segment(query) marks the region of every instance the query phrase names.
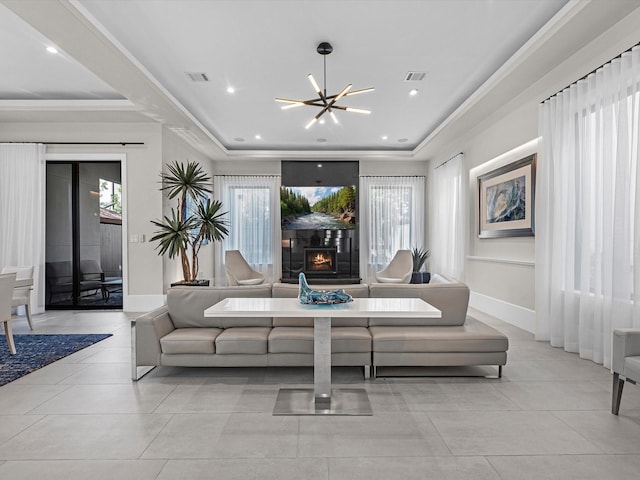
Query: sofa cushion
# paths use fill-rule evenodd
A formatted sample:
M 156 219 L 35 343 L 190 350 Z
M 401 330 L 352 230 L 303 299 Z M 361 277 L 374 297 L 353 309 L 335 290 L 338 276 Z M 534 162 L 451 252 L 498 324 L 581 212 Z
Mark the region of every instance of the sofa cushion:
M 314 334 L 313 327 L 274 327 L 269 336 L 269 353 L 297 353 L 314 354 Z M 366 353 L 371 351 L 371 337 L 367 328 L 363 327 L 331 327 L 331 351 L 335 353 L 355 353 L 364 352 Z
M 204 317 L 204 310 L 217 303 L 224 298 L 239 297 L 250 297 L 267 298 L 271 296 L 271 285 L 225 287 L 186 287 L 182 286 L 170 288 L 167 293 L 167 303 L 169 314 L 176 328 L 205 327 L 225 328 L 229 326 L 248 327 L 271 327 L 271 317 L 264 317 L 246 318 L 242 317 L 230 319 L 226 319 L 219 317 Z
M 420 298 L 442 311 L 442 318 L 369 318 L 369 326 L 425 325 L 461 325 L 465 323 L 469 300 L 469 289 L 467 285 L 461 282 L 452 282 L 448 283 L 410 284 L 401 285 L 377 283 L 369 285 L 369 294 L 371 298 Z
M 371 351 L 371 336 L 367 328 L 363 327 L 332 327 L 331 334 L 332 348 L 332 352 L 341 353 L 355 353 L 362 352 L 366 353 Z
M 625 357 L 624 364 L 624 369 L 622 373 L 626 376 L 632 379 L 636 379 L 640 378 L 640 356 L 634 356 L 630 357 Z
M 234 327 L 225 329 L 215 340 L 217 354 L 266 354 L 268 338 L 271 328 L 259 327 Z
M 180 328 L 172 331 L 160 339 L 162 353 L 167 354 L 215 354 L 215 340 L 223 330 L 216 328 Z
M 368 284 L 346 284 L 344 285 L 311 285 L 312 289 L 329 290 L 344 289 L 345 292 L 355 298 L 367 298 L 369 294 Z M 273 317 L 273 327 L 313 327 L 313 318 L 295 317 Z M 272 290 L 272 294 L 273 298 L 297 298 L 299 291 L 299 284 L 274 283 Z M 332 326 L 337 327 L 366 327 L 369 320 L 365 317 L 343 318 L 332 318 Z
M 466 323 L 461 326 L 378 326 L 368 328 L 372 337 L 373 352 L 503 352 L 508 349 L 508 338 L 497 330 L 479 321 L 469 317 Z

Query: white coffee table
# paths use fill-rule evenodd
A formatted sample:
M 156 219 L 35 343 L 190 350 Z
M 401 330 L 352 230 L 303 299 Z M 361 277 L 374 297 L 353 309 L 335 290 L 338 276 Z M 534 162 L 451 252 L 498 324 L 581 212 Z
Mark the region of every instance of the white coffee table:
M 277 397 L 274 415 L 313 415 L 317 414 L 342 415 L 372 415 L 366 389 L 331 389 L 331 318 L 336 317 L 351 317 L 440 318 L 442 312 L 419 298 L 354 298 L 353 302 L 331 305 L 301 305 L 297 298 L 227 298 L 205 310 L 204 317 L 307 317 L 314 318 L 314 389 L 281 389 Z

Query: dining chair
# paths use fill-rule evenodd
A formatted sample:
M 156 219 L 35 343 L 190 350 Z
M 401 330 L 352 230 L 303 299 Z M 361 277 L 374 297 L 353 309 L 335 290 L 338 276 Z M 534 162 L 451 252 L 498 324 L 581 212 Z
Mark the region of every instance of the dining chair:
M 622 393 L 625 382 L 635 384 L 640 381 L 640 329 L 636 328 L 619 328 L 613 330 L 612 347 L 612 371 L 613 377 L 612 400 L 612 406 L 611 410 L 614 415 L 618 415 L 621 401 Z
M 11 325 L 12 315 L 12 297 L 16 279 L 16 273 L 5 273 L 0 275 L 0 320 L 4 325 L 6 340 L 11 354 L 16 355 L 16 349 L 13 337 Z
M 31 290 L 33 289 L 33 277 L 34 267 L 32 266 L 21 267 L 17 266 L 7 266 L 3 268 L 1 273 L 16 273 L 16 278 L 15 287 L 13 291 L 12 300 L 12 307 L 24 306 L 28 323 L 31 330 L 33 330 L 30 305 Z

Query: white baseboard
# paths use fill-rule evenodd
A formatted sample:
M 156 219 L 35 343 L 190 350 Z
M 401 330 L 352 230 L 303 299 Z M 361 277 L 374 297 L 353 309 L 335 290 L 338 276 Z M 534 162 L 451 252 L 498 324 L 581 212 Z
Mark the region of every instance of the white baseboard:
M 123 311 L 128 312 L 146 312 L 162 306 L 166 303 L 166 295 L 125 295 L 123 298 Z
M 472 307 L 531 333 L 535 333 L 535 324 L 536 318 L 535 311 L 475 292 L 471 292 L 469 304 Z

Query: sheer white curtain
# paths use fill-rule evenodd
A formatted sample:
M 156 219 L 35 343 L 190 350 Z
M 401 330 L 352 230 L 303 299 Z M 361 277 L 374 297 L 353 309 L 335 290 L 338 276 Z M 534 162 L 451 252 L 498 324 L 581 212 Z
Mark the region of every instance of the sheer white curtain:
M 636 47 L 545 102 L 540 107 L 541 158 L 538 162 L 536 224 L 536 310 L 537 316 L 536 337 L 598 363 L 610 366 L 611 330 L 617 327 L 640 327 L 640 172 L 638 168 L 640 125 L 640 48 Z
M 430 265 L 431 271 L 462 280 L 464 275 L 465 219 L 462 209 L 465 204 L 465 189 L 463 183 L 464 155 L 461 153 L 433 169 L 433 209 L 433 219 L 430 230 L 431 234 L 431 250 Z
M 410 249 L 414 247 L 427 248 L 424 243 L 425 207 L 425 177 L 373 177 L 361 176 L 360 181 L 359 211 L 360 237 L 360 274 L 365 283 L 375 282 L 375 273 L 383 269 L 390 261 L 398 249 Z
M 281 258 L 280 197 L 280 176 L 214 176 L 214 197 L 222 202 L 224 211 L 229 212 L 226 217 L 229 222 L 229 235 L 221 242 L 216 242 L 215 263 L 215 285 L 226 285 L 226 277 L 224 269 L 224 251 L 229 250 L 239 250 L 252 268 L 264 274 L 268 283 L 272 283 L 278 280 L 281 274 Z
M 46 177 L 45 146 L 41 144 L 0 144 L 0 269 L 5 266 L 34 266 L 34 285 L 31 297 L 31 308 L 33 313 L 40 313 L 44 311 L 44 266 L 45 244 L 45 199 Z

